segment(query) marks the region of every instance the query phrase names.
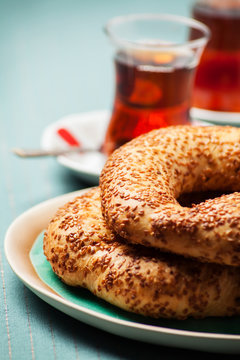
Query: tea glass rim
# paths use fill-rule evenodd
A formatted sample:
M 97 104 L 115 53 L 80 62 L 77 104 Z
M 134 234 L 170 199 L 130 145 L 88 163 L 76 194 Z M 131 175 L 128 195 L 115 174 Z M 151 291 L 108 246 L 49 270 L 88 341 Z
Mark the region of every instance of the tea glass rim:
M 107 34 L 114 44 L 121 46 L 125 48 L 132 48 L 132 49 L 157 51 L 162 50 L 170 50 L 178 48 L 197 48 L 204 47 L 209 39 L 211 34 L 210 29 L 204 24 L 199 21 L 192 18 L 179 15 L 162 13 L 160 14 L 145 13 L 141 14 L 133 14 L 118 16 L 112 18 L 108 21 L 104 27 L 104 32 Z M 154 45 L 150 43 L 141 43 L 134 41 L 128 40 L 114 34 L 113 26 L 126 22 L 131 22 L 139 20 L 148 20 L 152 20 L 151 19 L 155 20 L 166 21 L 184 24 L 190 28 L 196 29 L 202 31 L 202 35 L 200 38 L 192 40 L 187 40 L 181 43 L 161 44 Z

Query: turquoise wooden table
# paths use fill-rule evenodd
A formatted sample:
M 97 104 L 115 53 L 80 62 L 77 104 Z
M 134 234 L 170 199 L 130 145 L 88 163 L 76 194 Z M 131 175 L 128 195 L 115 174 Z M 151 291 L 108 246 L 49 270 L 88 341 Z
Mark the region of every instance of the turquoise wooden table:
M 65 115 L 87 111 L 111 108 L 113 92 L 113 69 L 111 56 L 112 50 L 102 30 L 106 21 L 113 16 L 137 12 L 167 12 L 188 15 L 190 0 L 157 0 L 123 0 L 119 1 L 107 0 L 98 1 L 94 0 L 44 0 L 40 1 L 28 0 L 0 0 L 0 6 L 0 79 L 0 197 L 1 201 L 0 256 L 0 359 L 26 360 L 31 359 L 110 359 L 174 359 L 180 356 L 188 357 L 203 356 L 202 353 L 152 345 L 119 337 L 97 329 L 67 316 L 41 300 L 23 285 L 10 268 L 4 254 L 3 243 L 6 230 L 13 220 L 24 211 L 41 202 L 50 198 L 89 186 L 60 165 L 52 158 L 22 160 L 16 157 L 10 152 L 14 146 L 36 147 L 40 146 L 40 138 L 45 127 Z M 203 354 L 208 358 L 212 358 L 212 354 Z

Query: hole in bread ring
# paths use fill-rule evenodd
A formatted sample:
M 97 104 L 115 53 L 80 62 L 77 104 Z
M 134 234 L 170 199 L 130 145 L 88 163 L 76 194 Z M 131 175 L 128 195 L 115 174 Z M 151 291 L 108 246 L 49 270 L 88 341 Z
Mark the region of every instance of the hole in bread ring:
M 103 169 L 100 179 L 102 202 L 102 211 L 107 222 L 114 231 L 130 242 L 159 248 L 163 250 L 196 258 L 203 261 L 207 261 L 236 266 L 240 265 L 240 193 L 236 192 L 240 190 L 240 129 L 232 127 L 216 126 L 207 127 L 187 126 L 177 126 L 152 131 L 133 140 L 115 151 L 108 159 Z M 181 206 L 177 200 L 183 193 L 190 193 L 195 191 L 219 191 L 232 193 L 213 199 L 208 200 L 189 208 Z

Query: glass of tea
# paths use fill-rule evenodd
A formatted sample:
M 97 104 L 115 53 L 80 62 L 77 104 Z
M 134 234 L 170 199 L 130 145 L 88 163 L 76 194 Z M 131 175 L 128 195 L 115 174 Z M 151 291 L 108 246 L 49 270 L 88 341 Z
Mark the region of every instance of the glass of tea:
M 206 24 L 209 28 L 211 32 L 211 37 L 204 51 L 196 73 L 193 96 L 193 115 L 201 119 L 215 122 L 224 121 L 227 123 L 236 122 L 240 123 L 240 0 L 202 0 L 195 2 L 192 12 L 192 16 L 196 19 Z
M 105 31 L 116 48 L 114 57 L 116 78 L 115 83 L 115 96 L 111 118 L 107 130 L 102 150 L 108 155 L 118 147 L 135 137 L 156 128 L 165 127 L 171 125 L 186 124 L 190 122 L 189 110 L 191 105 L 194 74 L 201 55 L 209 36 L 209 30 L 205 25 L 195 20 L 179 16 L 163 14 L 158 15 L 139 14 L 116 17 L 110 20 L 105 27 Z M 189 33 L 193 34 L 190 40 Z

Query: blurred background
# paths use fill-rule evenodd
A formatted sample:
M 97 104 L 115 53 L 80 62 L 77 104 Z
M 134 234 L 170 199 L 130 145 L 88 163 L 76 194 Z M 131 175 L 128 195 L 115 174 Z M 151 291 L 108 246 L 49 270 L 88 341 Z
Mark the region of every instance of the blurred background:
M 84 111 L 103 109 L 110 109 L 112 105 L 114 85 L 114 71 L 112 59 L 113 49 L 103 31 L 103 27 L 107 20 L 114 16 L 144 12 L 153 13 L 164 12 L 185 15 L 189 15 L 192 0 L 147 0 L 123 0 L 119 1 L 105 0 L 68 0 L 44 0 L 40 1 L 28 0 L 0 0 L 0 27 L 1 55 L 0 59 L 1 71 L 0 121 L 8 124 L 14 139 L 18 138 L 18 145 L 23 144 L 31 147 L 39 145 L 40 136 L 45 126 L 63 116 Z M 34 129 L 29 139 L 27 125 L 31 124 Z
M 163 356 L 162 348 L 117 337 L 76 321 L 52 308 L 37 297 L 24 286 L 11 270 L 4 256 L 3 242 L 7 228 L 17 216 L 34 205 L 53 197 L 88 186 L 59 165 L 54 158 L 20 160 L 11 153 L 11 148 L 18 146 L 33 148 L 39 147 L 43 130 L 50 124 L 67 115 L 94 110 L 111 109 L 114 95 L 114 67 L 112 59 L 113 49 L 103 31 L 104 24 L 114 16 L 136 13 L 168 13 L 188 16 L 191 12 L 192 0 L 21 0 L 0 0 L 0 182 L 1 216 L 0 239 L 0 272 L 2 281 L 0 292 L 0 359 L 62 359 L 63 354 L 69 359 L 145 359 L 149 357 L 157 359 Z M 190 351 L 181 351 L 169 348 L 164 351 L 165 358 L 172 359 L 180 355 L 191 357 L 197 353 Z
M 58 165 L 55 159 L 21 160 L 10 154 L 11 148 L 18 146 L 30 148 L 38 148 L 40 144 L 42 133 L 46 126 L 66 115 L 94 110 L 111 109 L 114 95 L 114 77 L 113 48 L 103 30 L 105 23 L 114 16 L 136 13 L 159 13 L 164 12 L 183 15 L 189 15 L 191 11 L 192 0 L 123 0 L 119 1 L 105 0 L 68 0 L 44 0 L 40 1 L 30 0 L 0 0 L 0 42 L 1 46 L 0 67 L 1 80 L 0 85 L 0 142 L 2 158 L 1 163 L 2 172 L 6 175 L 0 180 L 3 187 L 11 190 L 25 208 L 29 207 L 25 200 L 27 193 L 31 205 L 62 193 L 75 190 L 83 186 L 79 181 Z M 19 177 L 19 181 L 10 182 L 11 175 L 24 172 L 25 176 Z M 36 191 L 43 188 L 47 190 Z

